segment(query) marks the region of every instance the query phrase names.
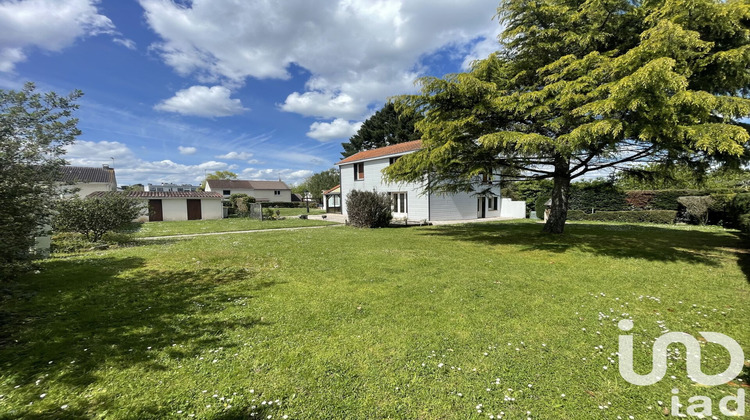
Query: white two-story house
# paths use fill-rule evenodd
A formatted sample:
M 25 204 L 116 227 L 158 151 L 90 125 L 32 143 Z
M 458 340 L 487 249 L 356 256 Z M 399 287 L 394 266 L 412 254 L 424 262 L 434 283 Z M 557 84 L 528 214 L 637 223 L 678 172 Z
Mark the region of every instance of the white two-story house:
M 525 203 L 502 199 L 499 186 L 495 183 L 485 194 L 463 193 L 442 194 L 426 193 L 422 185 L 415 183 L 388 183 L 381 172 L 399 157 L 421 149 L 421 141 L 417 140 L 360 152 L 346 158 L 336 164 L 340 169 L 342 214 L 347 215 L 346 196 L 353 190 L 363 190 L 389 193 L 391 199 L 394 218 L 418 221 L 433 221 L 464 220 L 495 217 L 525 218 Z

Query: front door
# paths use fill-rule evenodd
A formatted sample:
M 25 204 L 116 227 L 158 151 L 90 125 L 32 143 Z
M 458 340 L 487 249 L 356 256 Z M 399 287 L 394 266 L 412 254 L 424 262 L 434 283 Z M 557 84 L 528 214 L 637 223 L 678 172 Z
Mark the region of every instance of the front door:
M 479 197 L 477 201 L 477 218 L 485 218 L 486 216 L 486 198 L 484 197 Z
M 162 200 L 153 199 L 149 201 L 148 207 L 149 209 L 149 222 L 158 221 L 163 221 Z
M 202 220 L 201 207 L 201 200 L 197 199 L 187 199 L 187 212 L 188 220 Z

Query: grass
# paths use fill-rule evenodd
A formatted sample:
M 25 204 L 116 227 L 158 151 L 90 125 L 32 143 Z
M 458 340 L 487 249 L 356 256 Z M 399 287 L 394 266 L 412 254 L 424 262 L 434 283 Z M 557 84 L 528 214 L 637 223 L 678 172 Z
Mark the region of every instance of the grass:
M 285 208 L 273 209 L 280 211 L 280 215 L 285 217 L 296 216 L 303 214 L 318 215 L 325 214 L 325 211 L 317 208 L 311 207 L 308 214 L 306 208 Z
M 666 329 L 698 335 L 699 331 L 719 331 L 737 340 L 749 354 L 750 253 L 737 234 L 719 229 L 605 224 L 571 224 L 562 236 L 544 236 L 535 222 L 501 223 L 395 229 L 358 230 L 350 227 L 167 240 L 89 254 L 62 256 L 41 262 L 39 274 L 31 274 L 5 290 L 0 309 L 0 418 L 200 418 L 397 418 L 489 418 L 503 412 L 506 419 L 541 419 L 660 418 L 676 387 L 684 404 L 693 395 L 711 396 L 718 416 L 718 400 L 747 384 L 748 370 L 731 384 L 699 388 L 686 378 L 684 357 L 673 353 L 667 377 L 657 385 L 642 387 L 627 384 L 617 372 L 618 319 L 633 316 L 637 372 L 650 370 L 650 343 Z M 716 373 L 726 369 L 727 353 L 711 343 L 703 348 L 703 372 Z
M 134 225 L 133 230 L 134 236 L 139 238 L 148 237 L 156 237 L 187 234 L 195 234 L 217 232 L 227 232 L 251 230 L 272 229 L 328 225 L 332 222 L 316 220 L 308 220 L 296 218 L 291 214 L 287 215 L 281 214 L 288 219 L 280 220 L 266 220 L 262 221 L 249 218 L 233 218 L 209 220 L 178 221 L 164 222 L 150 222 Z M 279 209 L 283 210 L 299 210 L 297 209 Z

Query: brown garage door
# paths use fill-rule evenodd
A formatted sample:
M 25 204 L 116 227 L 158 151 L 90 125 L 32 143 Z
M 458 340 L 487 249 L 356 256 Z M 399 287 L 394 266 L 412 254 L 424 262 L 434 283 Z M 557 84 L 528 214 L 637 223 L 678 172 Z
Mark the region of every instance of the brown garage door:
M 202 220 L 201 207 L 201 200 L 197 199 L 187 199 L 187 210 L 188 220 Z
M 154 221 L 163 221 L 163 217 L 162 200 L 157 200 L 154 199 L 150 200 L 148 205 L 149 209 L 149 221 L 153 222 Z

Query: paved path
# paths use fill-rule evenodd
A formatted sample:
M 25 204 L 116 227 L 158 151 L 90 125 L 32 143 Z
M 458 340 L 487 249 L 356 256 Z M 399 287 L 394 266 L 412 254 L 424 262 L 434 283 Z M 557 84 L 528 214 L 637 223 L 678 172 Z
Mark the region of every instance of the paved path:
M 172 239 L 219 235 L 236 234 L 254 233 L 280 231 L 292 231 L 308 229 L 316 229 L 343 226 L 342 224 L 330 224 L 332 225 L 298 227 L 286 228 L 262 229 L 238 231 L 216 232 L 189 234 L 162 236 L 142 237 L 136 239 L 147 240 Z

